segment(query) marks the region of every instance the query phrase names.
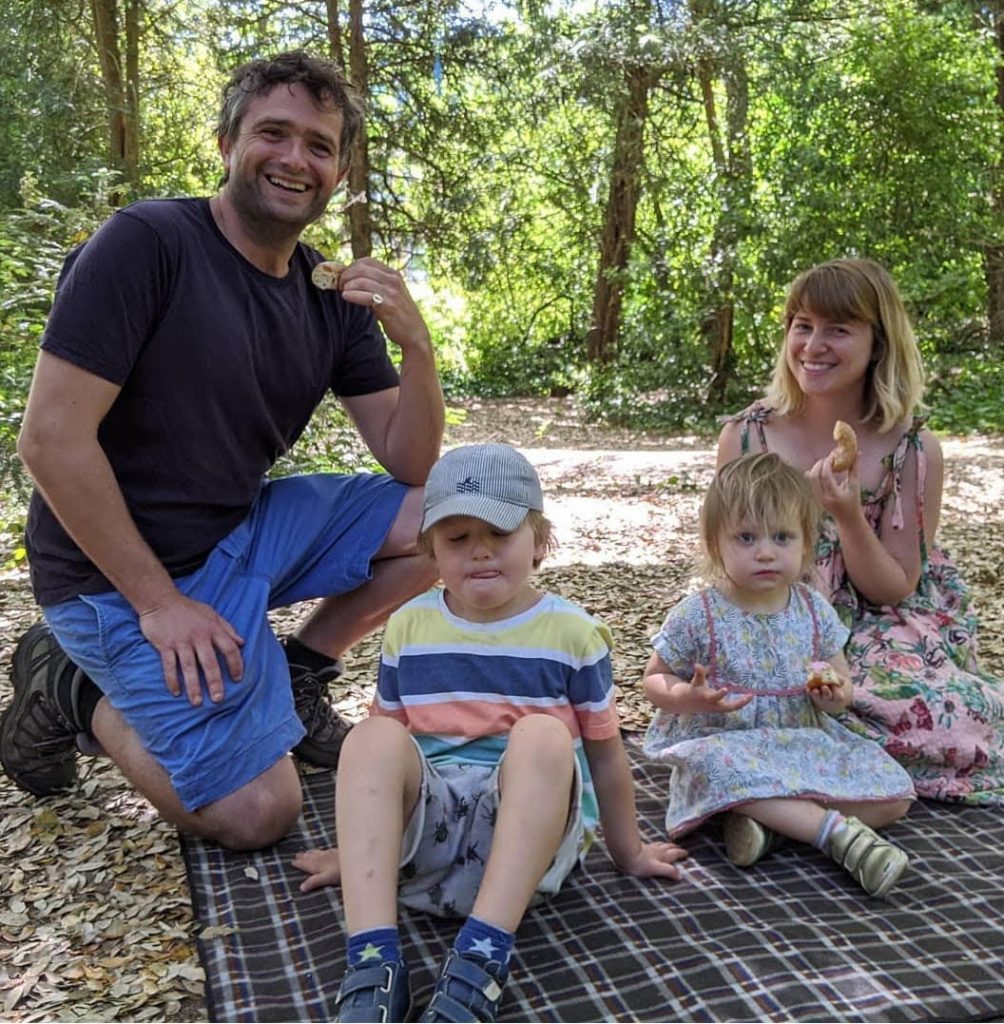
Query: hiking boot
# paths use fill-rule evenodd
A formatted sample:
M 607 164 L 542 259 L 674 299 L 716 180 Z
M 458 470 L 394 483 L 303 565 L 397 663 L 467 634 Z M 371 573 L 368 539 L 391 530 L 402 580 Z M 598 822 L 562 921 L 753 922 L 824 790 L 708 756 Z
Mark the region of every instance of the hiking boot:
M 502 986 L 493 973 L 485 968 L 491 963 L 479 957 L 468 957 L 452 949 L 446 959 L 429 1004 L 418 1021 L 425 1022 L 460 1022 L 473 1021 L 490 1023 L 496 1021 L 503 993 Z
M 351 727 L 350 723 L 337 714 L 330 702 L 329 685 L 342 674 L 343 666 L 341 660 L 337 660 L 328 668 L 318 671 L 304 665 L 289 663 L 294 704 L 297 714 L 307 731 L 307 735 L 293 748 L 293 753 L 302 760 L 319 767 L 333 769 L 337 766 L 343 742 Z
M 77 729 L 60 707 L 56 694 L 56 687 L 64 673 L 75 674 L 78 670 L 63 651 L 46 623 L 41 621 L 28 629 L 18 642 L 13 657 L 10 677 L 15 695 L 0 719 L 0 762 L 8 776 L 22 789 L 38 796 L 52 795 L 70 789 L 77 779 Z
M 334 1019 L 339 1022 L 401 1022 L 407 1019 L 411 1006 L 410 985 L 407 967 L 403 960 L 395 963 L 386 962 L 368 966 L 360 965 L 348 969 L 341 984 L 336 1000 L 336 1014 Z
M 843 825 L 832 833 L 829 843 L 829 856 L 855 878 L 870 896 L 883 897 L 896 883 L 909 864 L 907 854 L 881 837 L 871 828 L 855 817 L 847 817 Z
M 723 831 L 727 859 L 736 866 L 745 867 L 751 866 L 782 843 L 781 836 L 748 816 L 737 812 L 728 812 L 725 817 Z

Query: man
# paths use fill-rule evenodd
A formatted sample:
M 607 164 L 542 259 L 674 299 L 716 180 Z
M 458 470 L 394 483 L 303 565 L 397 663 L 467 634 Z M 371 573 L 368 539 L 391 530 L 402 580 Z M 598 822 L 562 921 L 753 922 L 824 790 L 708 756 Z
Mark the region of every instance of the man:
M 321 216 L 346 173 L 350 144 L 362 121 L 360 102 L 334 65 L 294 51 L 239 67 L 225 88 L 218 130 L 225 182 L 213 198 L 146 201 L 119 211 L 66 262 L 44 336 L 19 440 L 19 453 L 36 482 L 26 530 L 33 588 L 48 624 L 33 627 L 17 645 L 12 676 L 16 693 L 0 724 L 0 761 L 18 785 L 40 795 L 68 788 L 75 780 L 75 736 L 92 737 L 168 821 L 234 848 L 254 848 L 280 839 L 300 813 L 301 790 L 288 750 L 333 766 L 346 728 L 325 701 L 327 682 L 337 674 L 340 654 L 436 577 L 430 560 L 415 551 L 424 481 L 441 445 L 444 411 L 429 333 L 400 275 L 374 259 L 360 259 L 343 270 L 337 291 L 321 291 L 310 280 L 320 255 L 298 241 L 303 229 Z M 329 388 L 339 397 L 370 450 L 391 475 L 312 475 L 262 482 L 272 463 L 296 440 Z M 268 627 L 267 609 L 317 597 L 325 599 L 283 646 Z M 391 365 L 380 328 L 401 350 L 400 374 Z

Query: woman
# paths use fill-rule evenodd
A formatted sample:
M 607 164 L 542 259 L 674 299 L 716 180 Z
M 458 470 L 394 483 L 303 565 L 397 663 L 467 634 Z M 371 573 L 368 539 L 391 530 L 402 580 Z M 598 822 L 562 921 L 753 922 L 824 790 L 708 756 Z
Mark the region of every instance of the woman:
M 809 475 L 826 515 L 815 558 L 820 584 L 851 631 L 845 652 L 852 671 L 854 699 L 845 724 L 878 742 L 910 771 L 920 796 L 977 803 L 1004 803 L 1004 683 L 979 669 L 976 656 L 976 618 L 959 572 L 935 540 L 941 505 L 943 470 L 941 447 L 916 413 L 923 391 L 923 369 L 919 350 L 898 289 L 889 274 L 872 260 L 838 259 L 810 269 L 792 283 L 784 310 L 785 338 L 766 397 L 726 422 L 718 441 L 719 466 L 748 450 L 772 450 Z M 849 422 L 858 436 L 859 454 L 847 472 L 834 470 L 831 455 L 835 421 Z

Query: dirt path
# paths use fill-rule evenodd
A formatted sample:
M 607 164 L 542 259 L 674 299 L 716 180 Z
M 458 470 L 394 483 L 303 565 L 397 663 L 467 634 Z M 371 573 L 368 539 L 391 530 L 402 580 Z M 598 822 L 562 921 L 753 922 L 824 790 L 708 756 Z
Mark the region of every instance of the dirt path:
M 116 769 L 101 760 L 84 759 L 81 788 L 65 798 L 37 802 L 0 777 L 0 963 L 0 1018 L 12 1021 L 51 1019 L 204 1020 L 200 969 L 194 948 L 190 906 L 174 830 L 158 821 L 147 804 L 129 791 Z M 560 547 L 541 572 L 542 583 L 579 602 L 610 625 L 616 640 L 614 664 L 625 724 L 642 728 L 648 717 L 635 685 L 648 654 L 648 640 L 667 608 L 689 585 L 695 547 L 697 510 L 715 461 L 709 438 L 661 436 L 590 426 L 569 400 L 470 401 L 457 406 L 459 421 L 448 428 L 447 446 L 491 439 L 521 446 L 539 471 Z M 1004 675 L 1004 605 L 997 593 L 1004 563 L 1004 439 L 945 439 L 946 485 L 941 537 L 961 566 L 983 616 L 983 654 L 988 665 Z M 36 617 L 23 567 L 0 574 L 0 660 L 7 665 L 16 638 Z M 370 695 L 378 645 L 373 637 L 350 655 L 338 706 L 351 717 L 363 714 Z M 280 631 L 294 624 L 295 614 L 276 615 Z M 10 688 L 5 673 L 0 682 L 0 703 L 6 703 Z M 0 561 L 9 559 L 11 539 L 0 545 Z

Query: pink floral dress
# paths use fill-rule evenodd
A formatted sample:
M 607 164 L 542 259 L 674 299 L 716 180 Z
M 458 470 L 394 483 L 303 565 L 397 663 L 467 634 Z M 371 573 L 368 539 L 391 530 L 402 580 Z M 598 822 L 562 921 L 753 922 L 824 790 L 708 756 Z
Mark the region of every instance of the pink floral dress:
M 816 566 L 823 588 L 851 633 L 845 649 L 855 687 L 853 704 L 842 720 L 852 731 L 877 741 L 911 773 L 919 797 L 979 804 L 1004 804 L 1004 682 L 979 669 L 977 657 L 977 620 L 966 586 L 947 553 L 936 544 L 928 550 L 924 540 L 922 500 L 926 463 L 919 435 L 924 421 L 917 416 L 896 447 L 884 460 L 886 472 L 876 492 L 862 491 L 862 504 L 867 520 L 877 534 L 886 502 L 894 501 L 893 527 L 902 527 L 903 513 L 900 495 L 903 466 L 912 451 L 917 460 L 918 494 L 917 512 L 922 572 L 915 592 L 895 606 L 873 604 L 857 592 L 844 567 L 837 530 L 831 518 L 826 517 L 816 551 Z M 741 424 L 741 451 L 749 451 L 749 428 L 755 429 L 762 449 L 767 450 L 764 428 L 771 410 L 760 402 L 730 419 Z

